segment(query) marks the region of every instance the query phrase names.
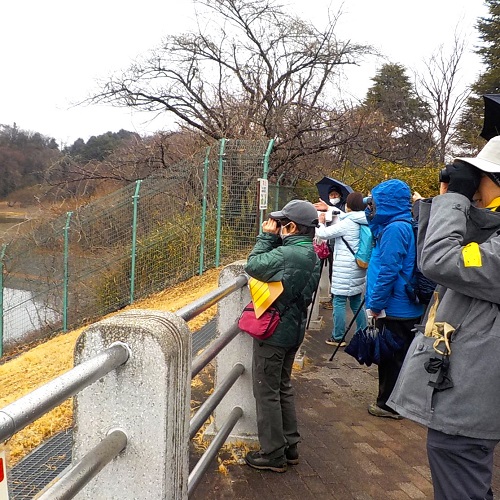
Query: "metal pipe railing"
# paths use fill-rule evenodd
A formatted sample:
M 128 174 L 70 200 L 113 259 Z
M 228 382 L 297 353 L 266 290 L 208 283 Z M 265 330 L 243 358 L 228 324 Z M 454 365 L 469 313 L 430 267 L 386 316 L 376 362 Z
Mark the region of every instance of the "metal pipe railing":
M 196 489 L 204 473 L 209 466 L 211 462 L 215 457 L 227 438 L 234 426 L 244 413 L 241 407 L 235 406 L 231 412 L 228 418 L 214 438 L 203 455 L 202 455 L 189 475 L 188 482 L 188 497 Z
M 236 323 L 224 333 L 221 335 L 206 348 L 200 355 L 196 357 L 192 364 L 191 377 L 193 378 L 212 360 L 221 352 L 223 348 L 229 344 L 241 331 Z
M 200 407 L 196 413 L 190 421 L 189 438 L 192 439 L 220 402 L 237 380 L 243 373 L 246 369 L 242 363 L 236 363 L 226 377 Z
M 14 434 L 72 396 L 124 363 L 129 359 L 131 351 L 127 345 L 117 341 L 105 350 L 60 376 L 19 399 L 0 410 L 0 442 L 7 440 Z
M 72 499 L 77 493 L 127 446 L 127 435 L 121 429 L 116 429 L 109 432 L 107 436 L 98 444 L 93 448 L 66 473 L 61 478 L 61 479 L 39 496 L 37 500 L 63 500 Z
M 127 361 L 131 354 L 127 344 L 117 342 L 92 358 L 76 366 L 71 370 L 0 410 L 0 442 L 4 441 L 27 425 Z M 94 477 L 127 446 L 127 435 L 119 429 L 115 429 L 64 474 L 59 481 L 46 489 L 39 498 L 43 500 L 64 500 L 72 498 Z M 192 471 L 188 480 L 188 494 L 195 489 L 206 470 L 243 414 L 241 407 L 234 407 L 226 421 Z M 195 435 L 245 370 L 245 366 L 238 361 L 208 399 L 203 404 L 190 422 L 190 439 Z M 247 284 L 249 276 L 241 274 L 228 284 L 224 285 L 185 307 L 176 311 L 176 315 L 188 321 Z M 192 378 L 196 375 L 226 347 L 240 332 L 239 327 L 235 324 L 206 348 L 192 363 Z
M 192 319 L 215 304 L 221 299 L 227 296 L 246 285 L 248 281 L 248 277 L 246 274 L 242 274 L 231 282 L 225 285 L 220 287 L 188 305 L 176 311 L 175 314 L 187 321 Z

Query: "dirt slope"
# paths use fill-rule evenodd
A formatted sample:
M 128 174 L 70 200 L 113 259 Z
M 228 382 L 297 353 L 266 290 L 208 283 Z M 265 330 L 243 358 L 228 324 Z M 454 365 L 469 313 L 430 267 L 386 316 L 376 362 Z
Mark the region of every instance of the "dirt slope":
M 83 328 L 59 336 L 24 353 L 0 365 L 0 385 L 2 389 L 0 397 L 0 409 L 24 395 L 72 368 L 73 364 L 73 352 L 75 343 Z M 10 467 L 33 449 L 48 438 L 72 424 L 72 401 L 68 400 L 12 437 L 7 444 Z M 217 287 L 219 269 L 207 271 L 203 276 L 195 277 L 177 286 L 165 290 L 145 300 L 139 301 L 126 309 L 149 309 L 174 312 Z M 192 331 L 201 327 L 215 315 L 216 307 L 214 306 L 188 323 Z

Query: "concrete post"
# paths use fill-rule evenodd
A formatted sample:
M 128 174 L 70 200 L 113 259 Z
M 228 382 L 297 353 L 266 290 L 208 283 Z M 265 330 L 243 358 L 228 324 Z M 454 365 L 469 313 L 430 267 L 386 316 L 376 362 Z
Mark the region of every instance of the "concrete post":
M 323 267 L 320 279 L 319 288 L 319 301 L 322 302 L 330 301 L 331 297 L 331 289 L 329 273 L 329 266 L 327 261 Z
M 309 306 L 307 314 L 311 318 L 309 322 L 308 330 L 315 331 L 320 330 L 322 325 L 322 316 L 320 315 L 319 304 L 320 300 L 319 295 L 319 289 L 314 303 Z M 312 313 L 310 312 L 312 307 Z
M 310 316 L 308 330 L 313 331 L 321 330 L 323 323 L 322 311 L 320 311 L 320 302 L 328 301 L 330 298 L 330 288 L 328 274 L 328 264 L 327 262 L 323 264 L 319 283 L 314 302 L 308 309 L 308 318 Z M 312 314 L 311 311 L 311 306 L 312 308 Z
M 252 337 L 241 332 L 233 341 L 220 352 L 216 359 L 215 385 L 227 375 L 236 362 L 240 362 L 245 366 L 245 371 L 216 408 L 213 423 L 206 433 L 210 435 L 219 431 L 235 406 L 242 407 L 243 415 L 238 421 L 226 441 L 237 441 L 242 440 L 250 442 L 258 441 L 257 432 L 255 401 L 252 389 Z M 248 287 L 244 287 L 218 302 L 217 323 L 217 335 L 223 334 L 228 328 L 236 323 L 244 307 L 251 299 Z M 233 280 L 243 272 L 246 261 L 237 261 L 225 267 L 219 275 L 219 287 Z
M 125 500 L 143 498 L 151 499 L 188 499 L 189 427 L 191 367 L 191 334 L 184 320 L 174 314 L 143 310 L 133 310 L 101 321 L 92 325 L 83 332 L 75 347 L 75 364 L 90 358 L 116 341 L 122 341 L 131 348 L 130 360 L 75 396 L 74 406 L 75 428 L 74 433 L 73 462 L 78 461 L 104 438 L 110 430 L 118 428 L 127 434 L 128 443 L 124 451 L 101 471 L 75 498 L 81 499 L 118 498 Z

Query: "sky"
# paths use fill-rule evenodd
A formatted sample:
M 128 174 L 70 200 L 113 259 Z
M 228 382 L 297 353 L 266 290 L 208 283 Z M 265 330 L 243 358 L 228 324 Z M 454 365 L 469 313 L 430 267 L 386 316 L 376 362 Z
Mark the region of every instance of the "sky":
M 60 146 L 71 145 L 78 137 L 87 141 L 90 136 L 126 129 L 141 134 L 150 134 L 173 125 L 171 118 L 164 116 L 156 117 L 135 111 L 103 105 L 75 105 L 99 89 L 98 83 L 113 73 L 125 69 L 143 54 L 158 46 L 165 35 L 186 31 L 195 26 L 193 0 L 90 0 L 80 3 L 63 0 L 17 0 L 3 3 L 0 21 L 0 124 L 13 126 L 55 138 Z M 372 45 L 385 55 L 387 59 L 371 59 L 348 71 L 343 87 L 345 94 L 354 99 L 363 99 L 377 70 L 385 62 L 400 63 L 413 70 L 422 69 L 422 65 L 440 46 L 451 47 L 456 28 L 466 36 L 468 50 L 463 59 L 462 85 L 471 84 L 481 72 L 480 58 L 472 52 L 479 42 L 474 26 L 479 17 L 489 15 L 482 0 L 422 0 L 415 2 L 391 0 L 280 0 L 302 17 L 321 27 L 330 9 L 332 13 L 342 12 L 337 24 L 339 38 Z

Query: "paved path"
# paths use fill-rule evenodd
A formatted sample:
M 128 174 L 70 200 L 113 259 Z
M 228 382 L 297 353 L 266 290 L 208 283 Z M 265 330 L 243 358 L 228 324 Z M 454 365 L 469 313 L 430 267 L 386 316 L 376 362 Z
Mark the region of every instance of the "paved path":
M 289 467 L 285 474 L 254 470 L 244 465 L 231 465 L 227 476 L 217 472 L 215 464 L 208 471 L 190 500 L 235 499 L 283 500 L 336 499 L 340 500 L 433 499 L 433 492 L 425 447 L 426 429 L 411 421 L 377 418 L 368 414 L 367 405 L 375 400 L 377 385 L 377 367 L 361 366 L 341 349 L 332 362 L 328 361 L 333 349 L 324 343 L 331 329 L 330 311 L 320 310 L 325 316 L 325 323 L 321 332 L 308 332 L 302 348 L 306 358 L 303 369 L 295 373 L 294 382 L 297 394 L 297 406 L 302 442 L 299 446 L 300 465 Z M 500 451 L 496 459 L 494 490 L 500 492 Z

